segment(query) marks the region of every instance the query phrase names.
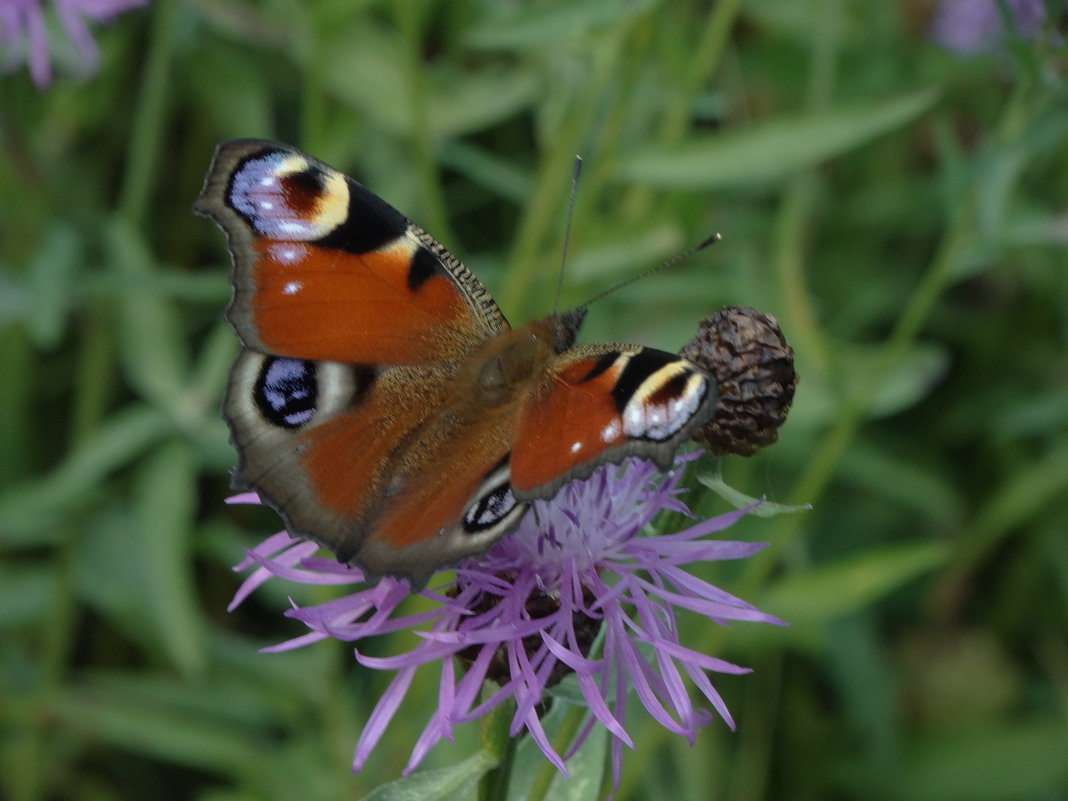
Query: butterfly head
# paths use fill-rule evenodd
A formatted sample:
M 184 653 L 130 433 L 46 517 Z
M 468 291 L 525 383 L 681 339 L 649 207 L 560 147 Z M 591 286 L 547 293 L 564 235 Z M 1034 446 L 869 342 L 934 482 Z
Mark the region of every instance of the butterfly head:
M 546 322 L 550 329 L 556 353 L 560 353 L 574 346 L 578 333 L 587 311 L 585 305 L 560 314 L 555 314 L 547 318 Z

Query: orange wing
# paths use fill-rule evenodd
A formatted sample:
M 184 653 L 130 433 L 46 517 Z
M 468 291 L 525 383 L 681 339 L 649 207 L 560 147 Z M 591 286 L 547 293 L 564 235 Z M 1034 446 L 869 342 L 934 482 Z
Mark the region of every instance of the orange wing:
M 219 145 L 194 212 L 213 218 L 226 232 L 234 261 L 234 297 L 226 314 L 244 344 L 254 350 L 293 358 L 373 364 L 450 364 L 508 326 L 482 284 L 454 256 L 394 208 L 345 175 L 288 145 L 256 140 L 236 140 Z
M 679 445 L 714 414 L 718 398 L 715 380 L 701 368 L 673 354 L 638 346 L 604 344 L 585 346 L 563 353 L 551 364 L 546 376 L 524 404 L 518 422 L 511 458 L 511 480 L 515 496 L 522 500 L 551 497 L 567 481 L 588 476 L 598 465 L 636 455 L 654 460 L 661 469 L 668 469 Z
M 510 493 L 507 460 L 516 411 L 508 406 L 489 414 L 465 415 L 461 425 L 449 408 L 451 388 L 444 368 L 417 366 L 376 369 L 347 364 L 269 356 L 246 349 L 238 356 L 223 407 L 241 460 L 234 474 L 235 484 L 254 490 L 281 514 L 290 533 L 312 539 L 331 549 L 340 561 L 356 563 L 373 575 L 405 576 L 420 587 L 437 569 L 486 550 L 492 542 L 517 525 L 527 507 Z

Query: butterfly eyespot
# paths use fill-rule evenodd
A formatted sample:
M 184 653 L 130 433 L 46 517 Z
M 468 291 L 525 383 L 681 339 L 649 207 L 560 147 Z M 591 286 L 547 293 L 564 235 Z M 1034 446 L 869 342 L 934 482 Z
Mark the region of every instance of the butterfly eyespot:
M 329 173 L 302 157 L 279 151 L 268 151 L 247 159 L 235 171 L 230 181 L 227 196 L 230 207 L 239 214 L 260 234 L 282 242 L 311 241 L 326 236 L 348 218 L 349 194 L 347 184 L 341 176 Z
M 266 419 L 275 425 L 284 428 L 298 428 L 310 421 L 315 412 L 319 395 L 314 363 L 310 361 L 284 358 L 268 358 L 264 362 L 254 389 L 254 397 L 259 410 Z
M 492 528 L 507 517 L 517 507 L 517 502 L 508 483 L 504 483 L 498 485 L 479 498 L 477 502 L 467 510 L 464 519 L 464 527 L 470 533 L 477 533 Z

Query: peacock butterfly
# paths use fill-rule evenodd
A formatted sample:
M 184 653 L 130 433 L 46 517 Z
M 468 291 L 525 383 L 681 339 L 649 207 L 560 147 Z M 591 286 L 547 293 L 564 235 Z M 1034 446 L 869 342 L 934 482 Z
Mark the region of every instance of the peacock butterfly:
M 631 344 L 573 345 L 586 308 L 551 315 L 513 330 L 479 280 L 436 240 L 358 182 L 291 146 L 270 141 L 236 140 L 219 144 L 193 211 L 213 219 L 227 235 L 233 262 L 233 297 L 226 314 L 243 346 L 231 372 L 222 410 L 239 456 L 234 485 L 253 490 L 281 514 L 290 533 L 314 540 L 372 576 L 393 575 L 422 587 L 436 570 L 482 552 L 517 526 L 533 499 L 551 498 L 566 481 L 587 477 L 598 465 L 638 455 L 667 469 L 679 445 L 711 418 L 717 406 L 717 382 L 707 371 L 675 355 Z

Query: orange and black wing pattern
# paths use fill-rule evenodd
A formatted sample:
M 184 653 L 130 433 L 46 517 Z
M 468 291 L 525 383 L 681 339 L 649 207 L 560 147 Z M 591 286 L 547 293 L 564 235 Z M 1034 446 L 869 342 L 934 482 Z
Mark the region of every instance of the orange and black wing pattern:
M 508 327 L 495 303 L 475 276 L 443 247 L 393 207 L 344 174 L 288 145 L 260 140 L 235 140 L 219 145 L 194 212 L 213 218 L 227 234 L 234 261 L 234 294 L 227 316 L 245 346 L 264 353 L 301 359 L 382 364 L 453 363 L 479 343 Z

